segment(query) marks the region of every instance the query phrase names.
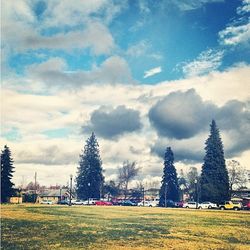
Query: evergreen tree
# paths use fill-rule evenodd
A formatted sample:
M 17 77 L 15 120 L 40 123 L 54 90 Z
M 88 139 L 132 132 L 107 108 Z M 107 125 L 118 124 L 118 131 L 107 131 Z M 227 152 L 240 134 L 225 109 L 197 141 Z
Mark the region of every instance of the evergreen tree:
M 104 184 L 103 190 L 103 194 L 108 196 L 109 198 L 109 196 L 114 197 L 118 195 L 120 190 L 119 189 L 119 188 L 115 183 L 113 180 L 108 181 L 110 182 Z
M 9 197 L 11 197 L 15 192 L 13 188 L 14 184 L 11 181 L 12 177 L 13 177 L 12 173 L 14 172 L 13 160 L 11 157 L 11 153 L 9 148 L 5 144 L 4 149 L 1 154 L 1 202 L 7 202 Z
M 213 120 L 210 126 L 210 134 L 205 144 L 206 144 L 205 148 L 206 152 L 204 159 L 204 163 L 202 167 L 201 180 L 201 201 L 209 201 L 217 203 L 220 203 L 224 201 L 229 199 L 229 179 L 224 157 L 224 153 L 222 141 L 220 137 L 219 129 L 218 129 L 214 120 Z
M 89 198 L 95 198 L 99 199 L 101 195 L 101 190 L 103 186 L 104 179 L 103 174 L 102 164 L 99 152 L 99 146 L 96 138 L 94 132 L 86 142 L 84 150 L 80 156 L 78 171 L 76 179 L 76 189 L 78 198 L 85 200 Z
M 177 175 L 176 170 L 174 165 L 174 155 L 170 147 L 167 147 L 166 149 L 164 161 L 164 166 L 163 175 L 161 183 L 160 196 L 160 206 L 165 206 L 165 201 L 168 200 L 178 201 L 179 197 L 179 191 Z

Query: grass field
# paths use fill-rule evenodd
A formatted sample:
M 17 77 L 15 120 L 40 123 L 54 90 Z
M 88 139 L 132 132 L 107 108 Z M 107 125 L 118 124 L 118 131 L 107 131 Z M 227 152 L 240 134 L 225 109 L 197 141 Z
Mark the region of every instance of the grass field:
M 250 213 L 242 211 L 214 211 L 154 208 L 128 207 L 91 207 L 77 206 L 69 207 L 65 206 L 27 205 L 2 205 L 1 210 L 2 224 L 1 222 L 2 234 L 1 249 L 103 249 L 107 250 L 120 249 L 214 249 L 250 249 Z

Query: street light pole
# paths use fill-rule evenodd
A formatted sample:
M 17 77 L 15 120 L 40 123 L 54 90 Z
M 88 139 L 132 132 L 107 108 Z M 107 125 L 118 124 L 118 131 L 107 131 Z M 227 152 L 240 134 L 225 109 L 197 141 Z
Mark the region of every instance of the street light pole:
M 185 185 L 183 184 L 180 185 L 181 195 L 181 201 L 184 201 L 184 195 Z
M 62 187 L 60 185 L 60 201 L 62 201 Z
M 92 184 L 88 183 L 88 206 L 89 204 L 89 200 L 90 196 L 89 198 L 90 189 L 90 185 Z
M 144 187 L 142 187 L 143 201 L 143 207 L 145 204 L 145 194 L 144 191 L 145 193 Z
M 198 187 L 197 182 L 198 182 L 196 178 L 194 182 L 195 183 L 195 187 L 196 197 L 196 208 L 197 210 L 198 204 L 197 205 L 198 198 L 198 192 L 197 185 Z
M 69 206 L 73 205 L 71 204 L 72 194 L 72 180 L 73 176 L 71 173 L 70 178 L 70 197 Z
M 199 186 L 200 182 L 199 184 L 199 178 L 197 181 L 197 202 L 199 205 Z

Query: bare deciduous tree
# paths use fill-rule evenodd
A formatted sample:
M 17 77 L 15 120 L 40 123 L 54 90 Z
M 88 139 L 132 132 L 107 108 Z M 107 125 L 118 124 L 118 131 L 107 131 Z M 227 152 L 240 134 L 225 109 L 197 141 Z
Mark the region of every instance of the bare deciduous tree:
M 126 200 L 127 195 L 128 187 L 129 182 L 135 178 L 138 174 L 139 170 L 139 167 L 137 167 L 137 163 L 135 162 L 124 161 L 123 164 L 123 166 L 118 169 L 119 173 L 118 174 L 119 184 L 120 188 L 124 189 L 124 194 Z
M 230 190 L 231 192 L 234 188 L 239 189 L 240 189 L 246 186 L 248 180 L 247 177 L 247 172 L 245 167 L 241 166 L 239 162 L 235 160 L 231 160 L 227 162 L 228 172 L 229 178 Z
M 200 191 L 196 188 L 199 188 L 198 182 L 200 177 L 198 171 L 196 167 L 190 167 L 188 172 L 186 176 L 187 180 L 187 190 L 189 194 L 191 199 L 196 200 L 198 200 L 199 192 Z
M 34 191 L 39 189 L 40 187 L 39 183 L 36 183 L 35 185 L 35 183 L 31 181 L 31 182 L 28 183 L 26 187 L 27 190 L 31 190 Z
M 154 180 L 150 181 L 147 181 L 144 183 L 144 187 L 146 190 L 151 189 L 159 189 L 160 187 L 160 181 Z

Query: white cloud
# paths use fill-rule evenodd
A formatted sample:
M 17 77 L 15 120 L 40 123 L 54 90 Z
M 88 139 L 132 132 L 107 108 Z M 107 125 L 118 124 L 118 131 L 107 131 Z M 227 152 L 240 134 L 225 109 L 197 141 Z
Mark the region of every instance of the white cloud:
M 94 54 L 110 54 L 115 47 L 113 38 L 105 22 L 92 18 L 90 14 L 95 13 L 103 12 L 108 15 L 110 20 L 112 15 L 120 11 L 118 9 L 114 4 L 107 1 L 98 0 L 94 1 L 83 1 L 75 0 L 75 4 L 70 3 L 67 1 L 49 1 L 43 14 L 43 18 L 38 21 L 34 8 L 35 3 L 28 1 L 20 1 L 17 5 L 15 1 L 9 0 L 11 1 L 5 1 L 2 5 L 3 10 L 2 21 L 2 44 L 6 47 L 5 49 L 11 48 L 12 51 L 20 51 L 44 49 L 54 49 L 58 50 L 63 49 L 71 51 L 74 49 L 83 49 L 90 48 Z M 44 33 L 50 27 L 55 28 L 56 32 L 49 35 L 44 35 Z M 108 8 L 109 8 L 114 9 L 114 13 Z M 68 31 L 65 31 L 65 26 Z
M 187 77 L 191 77 L 203 75 L 215 70 L 221 65 L 221 63 L 223 56 L 223 51 L 215 51 L 211 49 L 202 52 L 195 60 L 190 62 L 184 63 L 184 65 L 182 68 L 183 72 Z
M 39 64 L 32 64 L 26 68 L 26 78 L 30 79 L 41 85 L 45 85 L 46 89 L 57 90 L 58 88 L 63 86 L 69 89 L 74 89 L 78 88 L 82 86 L 93 84 L 109 84 L 113 85 L 121 83 L 126 84 L 133 84 L 134 82 L 133 78 L 132 78 L 130 69 L 126 60 L 121 57 L 117 56 L 111 56 L 104 61 L 99 67 L 93 66 L 92 70 L 88 71 L 81 70 L 73 71 L 67 71 L 67 66 L 64 60 L 60 58 L 52 58 L 47 61 L 43 62 Z
M 48 1 L 46 10 L 44 14 L 45 21 L 44 22 L 45 27 L 55 27 L 65 25 L 74 26 L 81 23 L 85 20 L 85 18 L 94 13 L 97 13 L 108 6 L 108 1 L 106 0 L 83 1 L 79 0 L 67 1 L 68 0 L 57 0 L 53 1 Z
M 98 15 L 102 15 L 102 23 L 107 24 L 113 20 L 119 12 L 127 7 L 127 1 L 99 0 L 93 0 L 89 1 L 75 0 L 71 1 L 63 0 L 55 0 L 53 1 L 48 1 L 48 5 L 46 10 L 44 14 L 45 21 L 44 22 L 44 27 L 56 27 L 64 25 L 69 26 L 76 26 L 85 22 L 87 17 L 88 20 L 92 14 L 97 14 L 95 19 L 98 19 Z
M 200 8 L 204 5 L 206 4 L 220 2 L 224 2 L 224 0 L 171 0 L 180 10 L 184 11 L 188 11 Z
M 149 70 L 144 72 L 144 78 L 147 78 L 159 73 L 163 72 L 162 71 L 161 67 L 155 67 L 157 68 L 153 68 Z
M 237 12 L 239 15 L 243 15 L 242 14 L 250 12 L 250 0 L 242 0 L 242 4 L 241 6 L 237 8 Z
M 162 159 L 155 155 L 151 154 L 150 149 L 158 140 L 157 133 L 150 125 L 148 118 L 148 111 L 155 103 L 173 91 L 185 91 L 193 87 L 204 101 L 210 101 L 220 106 L 224 105 L 228 100 L 236 99 L 245 102 L 249 99 L 249 80 L 250 67 L 245 65 L 240 65 L 225 72 L 215 71 L 205 76 L 160 83 L 156 85 L 101 85 L 93 84 L 71 91 L 64 89 L 49 95 L 39 95 L 22 93 L 4 88 L 2 92 L 2 110 L 3 128 L 8 130 L 14 126 L 19 132 L 22 139 L 15 141 L 1 138 L 1 149 L 4 144 L 8 144 L 12 150 L 16 168 L 15 179 L 17 184 L 21 182 L 23 174 L 29 183 L 36 171 L 40 177 L 40 184 L 65 184 L 69 174 L 75 173 L 78 162 L 78 156 L 82 149 L 89 134 L 80 134 L 80 128 L 89 121 L 91 113 L 103 105 L 114 107 L 121 105 L 140 111 L 143 125 L 142 130 L 122 136 L 116 141 L 110 141 L 98 137 L 103 165 L 106 170 L 107 177 L 116 175 L 116 168 L 126 159 L 137 161 L 142 168 L 140 179 L 150 180 L 149 176 L 159 178 L 162 174 Z M 173 150 L 179 153 L 188 148 L 190 156 L 203 150 L 204 142 L 209 132 L 209 126 L 206 132 L 189 139 L 181 140 L 169 140 L 161 141 L 163 146 L 173 146 Z M 43 132 L 50 129 L 54 130 L 60 128 L 70 128 L 70 134 L 63 138 L 53 138 L 46 136 Z M 225 147 L 229 150 L 234 144 L 234 140 L 238 135 L 231 133 L 222 134 Z M 249 161 L 249 155 L 243 151 L 236 156 L 239 161 L 244 163 Z M 59 59 L 54 65 L 63 66 Z M 31 77 L 30 82 L 36 82 Z M 185 162 L 179 163 L 187 166 Z
M 138 2 L 140 11 L 142 14 L 147 14 L 151 12 L 147 2 L 143 0 L 141 0 L 140 2 L 139 0 L 139 4 Z
M 30 27 L 24 27 L 19 24 L 8 23 L 4 24 L 2 29 L 4 35 L 3 40 L 3 44 L 7 44 L 13 48 L 17 51 L 31 50 L 46 49 L 53 49 L 58 50 L 63 49 L 71 51 L 75 49 L 81 49 L 90 48 L 94 54 L 110 54 L 115 47 L 113 38 L 107 27 L 102 24 L 98 22 L 89 22 L 85 30 L 71 31 L 65 34 L 61 33 L 50 36 L 44 36 L 40 35 L 37 31 Z M 18 32 L 17 30 L 22 30 L 22 32 Z
M 148 45 L 147 41 L 143 40 L 138 43 L 131 46 L 129 48 L 126 53 L 129 56 L 136 57 L 140 57 L 145 55 L 149 48 L 149 43 Z
M 150 43 L 145 40 L 141 40 L 141 41 L 137 43 L 130 46 L 126 52 L 126 55 L 130 57 L 138 58 L 143 57 L 148 57 L 156 60 L 160 60 L 163 58 L 161 54 L 158 53 L 153 51 L 151 46 Z
M 16 186 L 23 185 L 24 187 L 29 183 L 34 181 L 35 171 L 37 174 L 37 182 L 41 185 L 49 186 L 51 185 L 55 186 L 56 185 L 69 185 L 70 175 L 73 174 L 73 181 L 76 176 L 77 166 L 76 164 L 68 165 L 61 164 L 59 165 L 53 165 L 53 167 L 49 166 L 50 165 L 36 164 L 15 164 L 15 171 L 14 175 L 13 180 Z
M 227 45 L 234 46 L 241 44 L 249 44 L 250 38 L 250 27 L 249 18 L 247 14 L 250 12 L 250 1 L 248 0 L 243 0 L 241 6 L 237 8 L 237 13 L 239 17 L 234 19 L 232 23 L 230 24 L 223 30 L 218 33 L 219 38 L 219 42 L 223 45 Z
M 225 45 L 237 45 L 241 43 L 244 43 L 249 42 L 250 38 L 250 23 L 246 24 L 238 26 L 230 26 L 226 28 L 226 29 L 219 32 L 219 34 L 220 42 Z

